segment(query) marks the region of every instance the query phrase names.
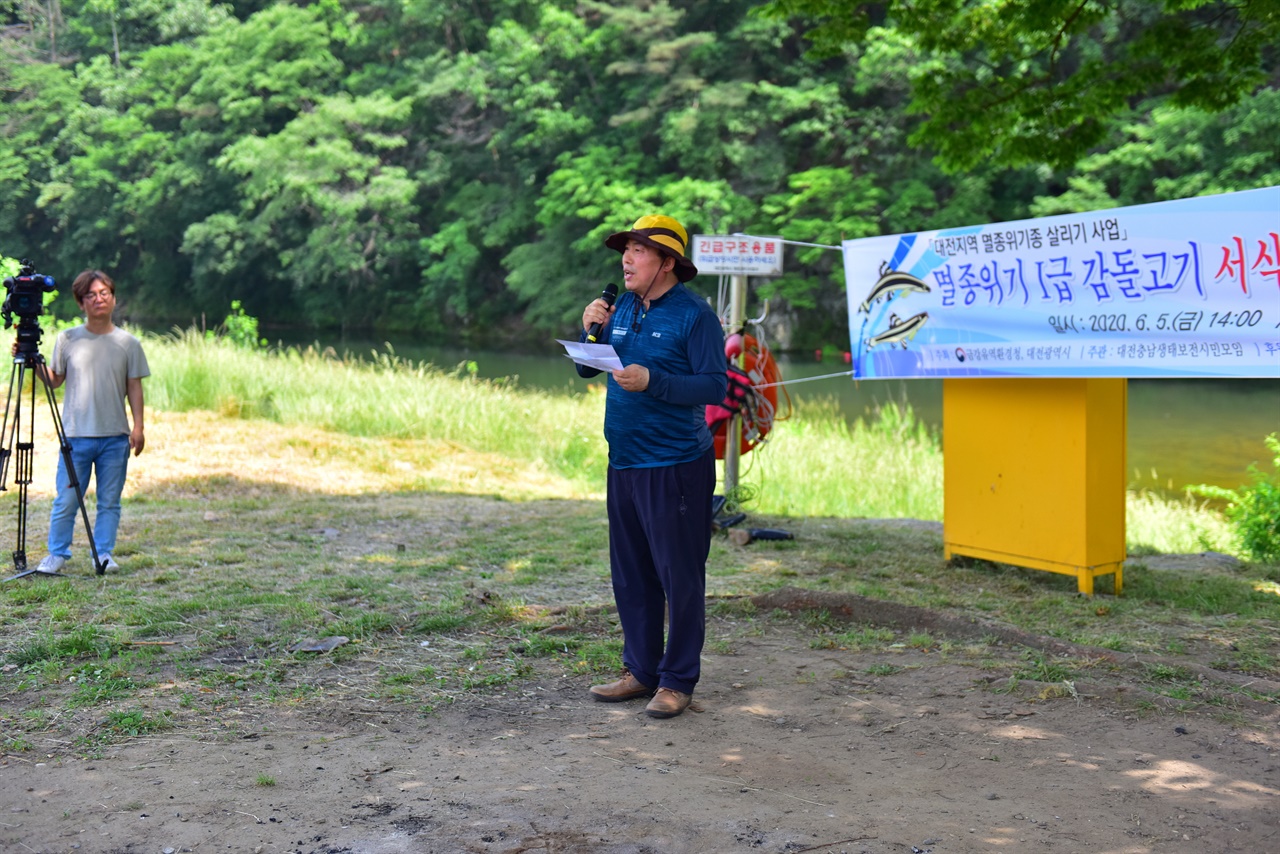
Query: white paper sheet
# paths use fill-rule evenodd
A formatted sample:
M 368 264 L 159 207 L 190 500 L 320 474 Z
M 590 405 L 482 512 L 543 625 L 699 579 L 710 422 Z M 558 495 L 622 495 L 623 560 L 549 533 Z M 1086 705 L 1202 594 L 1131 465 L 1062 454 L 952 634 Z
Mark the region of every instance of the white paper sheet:
M 612 345 L 606 344 L 586 343 L 566 340 L 556 339 L 565 349 L 565 355 L 578 364 L 608 372 L 622 370 L 623 366 Z

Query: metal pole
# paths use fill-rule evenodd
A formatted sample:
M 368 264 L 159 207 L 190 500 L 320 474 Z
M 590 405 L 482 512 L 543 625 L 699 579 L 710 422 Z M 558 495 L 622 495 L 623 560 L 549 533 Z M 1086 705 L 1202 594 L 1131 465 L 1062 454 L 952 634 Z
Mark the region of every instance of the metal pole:
M 740 415 L 735 414 L 730 420 L 726 434 L 724 462 L 723 494 L 731 500 L 738 484 L 742 422 Z M 730 281 L 729 328 L 730 334 L 743 332 L 746 296 L 746 275 L 733 275 Z M 740 353 L 732 358 L 735 366 L 741 368 L 744 354 Z

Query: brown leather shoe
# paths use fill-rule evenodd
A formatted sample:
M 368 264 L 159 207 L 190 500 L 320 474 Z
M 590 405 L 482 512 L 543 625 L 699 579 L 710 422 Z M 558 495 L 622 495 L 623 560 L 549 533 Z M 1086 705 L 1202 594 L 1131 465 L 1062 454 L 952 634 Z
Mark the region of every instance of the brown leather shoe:
M 635 678 L 628 670 L 624 670 L 622 678 L 610 683 L 590 687 L 589 692 L 595 700 L 603 702 L 620 702 L 652 695 L 654 689 L 645 685 Z
M 666 687 L 660 687 L 645 709 L 647 715 L 657 718 L 670 718 L 680 714 L 689 706 L 692 696 Z

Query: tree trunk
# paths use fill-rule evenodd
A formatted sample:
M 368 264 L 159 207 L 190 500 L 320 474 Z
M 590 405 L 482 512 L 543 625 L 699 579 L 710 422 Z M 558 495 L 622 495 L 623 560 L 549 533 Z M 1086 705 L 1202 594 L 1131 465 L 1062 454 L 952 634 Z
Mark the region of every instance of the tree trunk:
M 58 58 L 56 36 L 57 28 L 57 24 L 61 17 L 59 0 L 47 0 L 47 13 L 49 30 L 50 48 L 50 58 L 51 62 L 56 63 Z

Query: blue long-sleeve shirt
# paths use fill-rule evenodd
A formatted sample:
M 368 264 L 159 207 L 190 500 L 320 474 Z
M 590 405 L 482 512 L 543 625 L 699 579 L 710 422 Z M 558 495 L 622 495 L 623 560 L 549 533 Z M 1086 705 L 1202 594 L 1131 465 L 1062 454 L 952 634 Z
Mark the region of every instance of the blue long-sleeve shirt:
M 628 292 L 621 297 L 606 329 L 602 333 L 600 342 L 612 344 L 624 366 L 637 363 L 649 369 L 649 387 L 643 392 L 626 392 L 609 376 L 603 432 L 609 445 L 610 465 L 615 468 L 645 468 L 680 464 L 699 458 L 713 442 L 705 421 L 705 405 L 723 402 L 727 383 L 722 328 L 711 306 L 680 283 L 651 303 L 647 312 L 635 294 Z M 583 378 L 598 375 L 601 371 L 579 365 L 577 370 Z

